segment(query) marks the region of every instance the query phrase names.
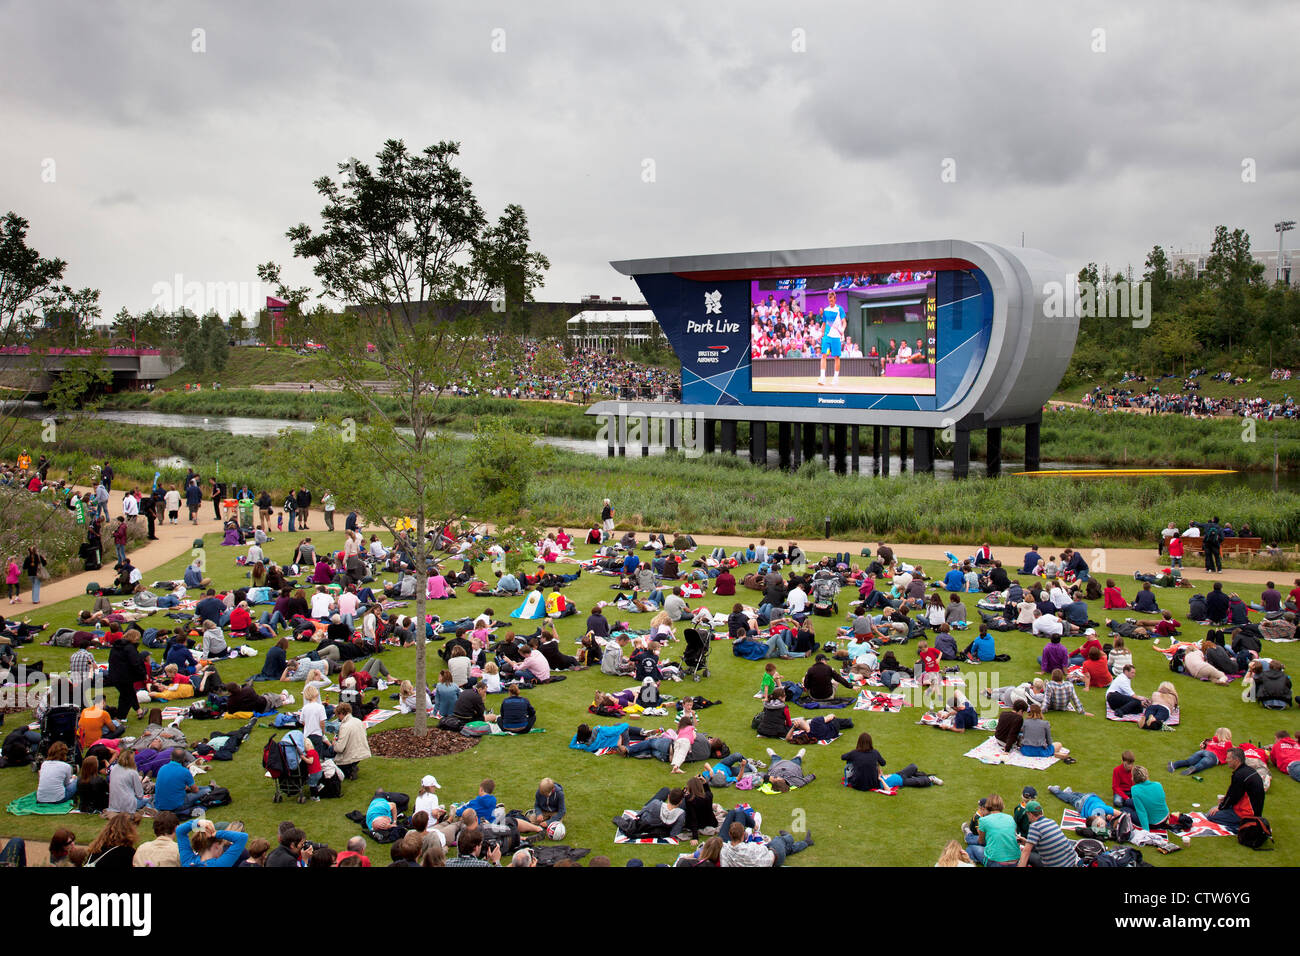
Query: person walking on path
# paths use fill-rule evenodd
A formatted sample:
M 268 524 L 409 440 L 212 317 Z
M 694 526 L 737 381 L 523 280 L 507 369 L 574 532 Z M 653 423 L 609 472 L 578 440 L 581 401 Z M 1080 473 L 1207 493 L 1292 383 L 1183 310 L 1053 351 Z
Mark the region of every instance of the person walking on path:
M 22 568 L 29 578 L 33 604 L 39 604 L 41 584 L 44 579 L 48 578 L 48 571 L 46 570 L 47 560 L 38 550 L 35 546 L 30 546 L 23 562 Z

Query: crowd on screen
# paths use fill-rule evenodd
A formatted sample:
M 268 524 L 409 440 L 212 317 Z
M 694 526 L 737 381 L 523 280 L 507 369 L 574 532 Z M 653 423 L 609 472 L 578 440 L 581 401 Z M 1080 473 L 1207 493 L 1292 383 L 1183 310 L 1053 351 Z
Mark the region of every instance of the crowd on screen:
M 751 302 L 751 359 L 820 357 L 823 335 L 823 317 L 820 309 L 804 312 L 804 294 L 798 290 L 779 290 Z M 924 281 L 934 278 L 934 272 L 903 270 L 887 274 L 845 274 L 836 279 L 832 289 L 839 290 Z M 922 343 L 918 340 L 915 347 L 904 341 L 901 346 L 891 341 L 888 357 L 889 361 L 910 362 L 923 353 Z M 841 355 L 848 358 L 880 355 L 874 344 L 865 354 L 860 343 L 845 334 Z

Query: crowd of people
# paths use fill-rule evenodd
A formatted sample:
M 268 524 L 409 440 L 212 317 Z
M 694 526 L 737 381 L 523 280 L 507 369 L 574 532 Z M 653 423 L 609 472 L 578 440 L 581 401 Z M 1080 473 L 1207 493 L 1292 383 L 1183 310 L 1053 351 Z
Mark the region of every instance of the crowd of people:
M 481 371 L 451 385 L 448 393 L 462 397 L 487 396 L 501 398 L 548 400 L 587 403 L 602 397 L 636 399 L 675 400 L 680 397 L 680 382 L 678 374 L 663 367 L 645 364 L 610 351 L 581 350 L 569 356 L 560 344 L 548 340 L 524 339 L 522 353 L 499 353 L 499 339 L 489 335 L 479 357 L 478 367 Z
M 1287 395 L 1281 402 L 1260 397 L 1214 398 L 1202 395 L 1197 375 L 1205 372 L 1200 368 L 1180 382 L 1171 376 L 1166 376 L 1154 383 L 1147 383 L 1143 376 L 1126 377 L 1114 386 L 1097 385 L 1082 397 L 1081 404 L 1091 410 L 1105 411 L 1130 409 L 1152 414 L 1176 414 L 1196 418 L 1220 417 L 1253 418 L 1270 421 L 1277 418 L 1293 419 L 1300 414 L 1295 399 Z M 1290 372 L 1279 375 L 1275 369 L 1273 380 L 1289 380 Z M 1123 386 L 1127 384 L 1148 385 L 1144 390 Z M 1161 386 L 1163 379 L 1174 379 L 1169 385 Z M 1244 380 L 1238 379 L 1231 384 L 1246 384 Z
M 1220 587 L 1189 599 L 1189 620 L 1217 625 L 1202 641 L 1184 641 L 1166 597 L 1153 592 L 1178 580 L 1139 580 L 1130 598 L 1113 578 L 1097 581 L 1075 547 L 1045 556 L 1034 546 L 1009 570 L 986 543 L 932 577 L 886 544 L 811 561 L 797 543 L 702 551 L 689 535 L 616 536 L 613 505 L 607 500 L 587 537 L 595 554 L 580 560 L 565 529 L 547 532 L 525 548 L 537 571 L 506 570 L 500 545 L 442 527 L 428 531 L 440 557 L 417 582 L 409 528 L 383 542 L 349 512 L 340 551 L 322 552 L 312 541 L 314 495 L 303 487 L 289 496 L 295 542 L 287 562 L 269 558 L 269 513 L 252 529 L 235 522 L 226 532 L 248 583 L 215 589 L 197 558 L 177 582 L 128 582 L 128 605 L 94 593 L 76 625 L 49 636 L 49 643 L 73 649 L 67 674 L 44 675 L 40 664 L 18 664 L 12 649 L 41 636 L 39 625 L 0 644 L 0 683 L 53 678 L 36 708 L 38 730 L 20 726 L 3 739 L 6 764 L 39 763 L 35 804 L 73 804 L 108 821 L 84 849 L 66 827 L 50 843 L 53 862 L 113 866 L 367 865 L 367 842 L 389 843 L 394 865 L 538 865 L 573 865 L 561 852 L 564 789 L 550 777 L 539 782 L 532 807 L 506 808 L 489 778 L 460 804 L 440 806 L 436 777 L 422 777 L 416 801 L 380 788 L 357 813 L 361 841 L 337 852 L 287 823 L 273 841 L 251 838 L 239 824 L 209 825 L 230 795 L 204 772 L 214 754 L 234 754 L 263 716 L 286 730 L 277 773 L 296 773 L 308 800 L 351 796 L 371 754 L 366 722 L 388 689 L 404 714 L 419 706 L 411 677 L 389 668 L 388 650 L 410 644 L 422 628 L 441 658 L 425 690 L 429 715 L 441 729 L 466 735 L 534 733 L 547 685 L 588 667 L 619 680 L 619 690 L 599 690 L 568 747 L 588 753 L 659 759 L 683 786 L 666 786 L 613 824 L 628 839 L 691 839 L 676 865 L 778 866 L 814 844 L 811 834 L 764 830 L 760 814 L 715 800 L 715 791 L 731 787 L 779 794 L 816 784 L 803 749 L 854 733 L 840 781 L 857 791 L 941 788 L 945 780 L 905 756 L 890 768 L 873 738 L 834 710 L 859 703 L 891 710 L 895 694 L 917 687 L 925 724 L 957 734 L 986 730 L 1007 754 L 1076 761 L 1052 730 L 1051 712 L 1107 712 L 1153 732 L 1178 722 L 1180 692 L 1168 677 L 1139 694 L 1132 647 L 1149 638 L 1176 673 L 1221 684 L 1244 673 L 1242 700 L 1268 708 L 1291 706 L 1291 679 L 1280 662 L 1263 656 L 1262 638 L 1294 637 L 1300 581 L 1287 597 L 1271 584 L 1250 605 Z M 1112 775 L 1112 796 L 1046 789 L 1081 814 L 1084 831 L 1171 851 L 1190 824 L 1167 806 L 1160 783 L 1127 751 Z M 1067 865 L 1059 826 L 1047 819 L 1032 787 L 1009 815 L 998 793 L 986 796 L 941 865 Z M 762 662 L 751 729 L 766 742 L 799 749 L 787 757 L 770 746 L 746 756 L 706 729 L 712 700 L 691 694 L 674 701 L 666 687 L 707 666 L 707 646 L 691 645 L 690 632 L 716 632 L 736 658 Z M 1300 781 L 1300 743 L 1281 730 L 1270 747 L 1234 743 L 1221 727 L 1189 757 L 1168 763 L 1168 773 L 1230 767 L 1231 781 L 1209 821 L 1237 833 L 1261 815 L 1269 766 Z M 967 697 L 958 667 L 1006 660 L 996 636 L 1010 630 L 1044 639 L 1036 678 Z M 562 591 L 585 574 L 609 576 L 612 597 L 588 609 L 574 648 L 563 647 L 556 622 L 580 613 Z M 472 619 L 416 621 L 400 607 L 421 589 L 432 602 L 472 593 L 482 605 Z M 178 703 L 246 720 L 197 740 L 160 708 Z M 218 671 L 262 640 L 263 667 L 244 682 L 223 681 Z M 53 712 L 72 708 L 72 737 L 50 739 Z M 651 617 L 637 629 L 605 612 L 625 606 Z M 1097 600 L 1105 612 L 1131 610 L 1155 619 L 1090 616 Z M 116 525 L 140 518 L 128 489 Z M 164 496 L 155 520 L 184 521 Z M 146 619 L 159 608 L 179 608 L 162 628 Z M 144 819 L 152 819 L 155 841 L 137 846 Z M 818 635 L 817 617 L 848 616 Z M 477 576 L 476 561 L 496 564 L 490 580 Z M 257 682 L 302 685 L 262 694 Z M 629 717 L 663 717 L 660 727 L 630 722 Z M 979 595 L 972 616 L 960 595 Z M 94 651 L 109 651 L 102 673 Z M 114 479 L 105 462 L 100 487 Z M 239 489 L 256 504 L 266 496 Z

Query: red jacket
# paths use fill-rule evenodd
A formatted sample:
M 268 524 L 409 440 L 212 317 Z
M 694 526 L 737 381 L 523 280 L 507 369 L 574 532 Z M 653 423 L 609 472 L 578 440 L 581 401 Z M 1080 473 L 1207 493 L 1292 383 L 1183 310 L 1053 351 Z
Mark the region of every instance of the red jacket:
M 1112 588 L 1109 587 L 1104 589 L 1104 600 L 1103 609 L 1126 609 L 1128 606 L 1118 587 Z
M 1112 774 L 1112 787 L 1114 794 L 1126 799 L 1131 797 L 1132 776 L 1131 771 L 1122 763 L 1114 768 Z
M 1300 759 L 1300 743 L 1295 738 L 1287 737 L 1276 741 L 1270 750 L 1270 762 L 1281 770 L 1285 772 L 1291 763 Z
M 238 606 L 236 606 L 231 613 L 229 624 L 232 631 L 247 631 L 251 626 L 251 615 L 248 609 Z

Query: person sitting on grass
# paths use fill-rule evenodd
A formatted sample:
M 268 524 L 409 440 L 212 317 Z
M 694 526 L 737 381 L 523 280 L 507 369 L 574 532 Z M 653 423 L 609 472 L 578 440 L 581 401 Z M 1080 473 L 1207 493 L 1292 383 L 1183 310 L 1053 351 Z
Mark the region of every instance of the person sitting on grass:
M 1093 647 L 1088 650 L 1088 656 L 1081 666 L 1085 689 L 1096 687 L 1104 690 L 1112 683 L 1113 677 L 1107 661 L 1103 659 L 1101 647 Z
M 1121 763 L 1114 767 L 1112 773 L 1112 781 L 1113 803 L 1115 807 L 1134 811 L 1134 807 L 1131 795 L 1131 789 L 1133 781 L 1132 772 L 1135 765 L 1135 757 L 1131 750 L 1125 750 L 1121 755 Z
M 984 867 L 1013 867 L 1019 865 L 1020 855 L 1016 825 L 1013 817 L 1005 812 L 1005 805 L 999 793 L 993 793 L 980 800 L 976 815 L 966 827 L 966 850 L 971 860 Z
M 1009 709 L 1001 709 L 994 732 L 994 739 L 1002 745 L 1004 752 L 1010 752 L 1018 744 L 1025 717 L 1028 711 L 1028 706 L 1024 698 L 1018 698 L 1012 701 Z
M 1229 787 L 1213 812 L 1208 815 L 1208 821 L 1220 824 L 1236 834 L 1244 817 L 1261 815 L 1264 807 L 1265 793 L 1263 774 L 1246 764 L 1244 750 L 1235 747 L 1228 750 L 1224 764 L 1232 771 Z
M 1179 699 L 1176 689 L 1170 682 L 1166 681 L 1161 683 L 1152 695 L 1150 701 L 1142 712 L 1138 722 L 1139 728 L 1160 731 L 1178 707 Z
M 236 866 L 249 839 L 246 832 L 231 830 L 217 830 L 211 819 L 186 820 L 175 831 L 181 867 L 221 867 L 228 868 Z
M 1063 669 L 1057 668 L 1052 671 L 1050 677 L 1045 686 L 1046 704 L 1045 710 L 1075 711 L 1089 717 L 1093 715 L 1085 710 L 1079 699 L 1073 683 L 1067 680 Z
M 1044 816 L 1041 804 L 1036 799 L 1025 803 L 1025 811 L 1028 822 L 1028 831 L 1023 840 L 1018 866 L 1057 867 L 1074 867 L 1078 865 L 1078 858 L 1072 841 L 1065 836 L 1058 824 Z
M 1044 718 L 1042 709 L 1036 704 L 1031 704 L 1021 729 L 1020 750 L 1025 757 L 1057 757 L 1068 763 L 1074 763 L 1076 759 L 1069 756 L 1069 750 L 1059 742 L 1053 742 L 1050 723 Z
M 837 683 L 851 690 L 856 690 L 854 685 L 830 667 L 825 654 L 817 654 L 814 665 L 811 665 L 805 673 L 802 683 L 805 692 L 813 701 L 830 701 L 835 699 L 834 683 Z
M 1143 766 L 1138 765 L 1133 768 L 1133 785 L 1131 789 L 1131 798 L 1134 805 L 1137 825 L 1147 831 L 1159 831 L 1167 829 L 1171 823 L 1170 814 L 1163 785 L 1150 779 L 1147 769 Z

